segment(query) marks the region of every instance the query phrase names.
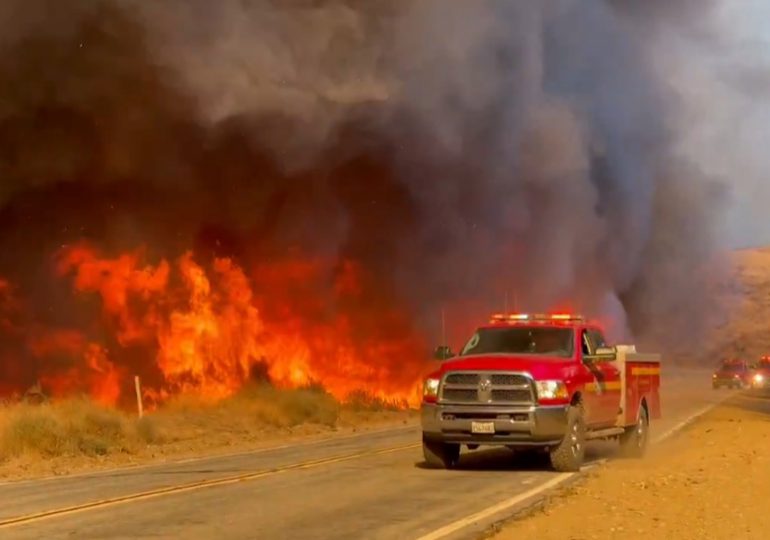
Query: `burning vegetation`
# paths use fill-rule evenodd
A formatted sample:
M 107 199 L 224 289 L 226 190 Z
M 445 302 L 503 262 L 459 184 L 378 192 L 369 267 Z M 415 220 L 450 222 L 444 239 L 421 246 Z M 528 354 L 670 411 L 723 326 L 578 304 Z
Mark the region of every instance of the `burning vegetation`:
M 145 397 L 149 404 L 161 402 L 176 394 L 196 394 L 213 400 L 228 397 L 250 382 L 265 382 L 281 387 L 293 388 L 320 385 L 339 400 L 347 400 L 363 391 L 379 400 L 405 404 L 419 399 L 419 380 L 426 356 L 422 342 L 410 332 L 409 321 L 397 311 L 375 313 L 377 327 L 357 339 L 355 333 L 362 323 L 355 312 L 336 310 L 329 315 L 324 300 L 312 306 L 313 298 L 298 308 L 286 295 L 298 281 L 309 283 L 323 270 L 320 262 L 301 261 L 258 267 L 251 280 L 231 258 L 213 257 L 204 268 L 188 250 L 173 262 L 146 263 L 143 249 L 108 258 L 85 244 L 62 248 L 56 255 L 52 275 L 71 283 L 75 308 L 93 312 L 88 329 L 19 328 L 17 353 L 37 362 L 40 381 L 56 397 L 85 392 L 104 405 L 113 405 L 132 397 L 133 374 L 139 374 L 145 382 Z M 342 266 L 329 292 L 337 304 L 356 303 L 360 290 L 361 271 L 351 263 Z
M 677 336 L 697 330 L 704 301 L 702 272 L 712 253 L 711 224 L 719 191 L 672 151 L 676 141 L 676 104 L 650 63 L 662 7 L 628 9 L 625 2 L 548 1 L 534 5 L 511 2 L 346 2 L 178 2 L 11 0 L 0 11 L 0 202 L 0 395 L 20 394 L 36 383 L 55 397 L 86 393 L 105 405 L 129 405 L 134 375 L 140 375 L 149 406 L 183 393 L 221 400 L 254 380 L 289 388 L 321 386 L 340 400 L 363 395 L 399 403 L 414 402 L 444 308 L 453 342 L 502 305 L 505 295 L 529 312 L 569 306 L 610 321 L 620 336 L 666 326 Z

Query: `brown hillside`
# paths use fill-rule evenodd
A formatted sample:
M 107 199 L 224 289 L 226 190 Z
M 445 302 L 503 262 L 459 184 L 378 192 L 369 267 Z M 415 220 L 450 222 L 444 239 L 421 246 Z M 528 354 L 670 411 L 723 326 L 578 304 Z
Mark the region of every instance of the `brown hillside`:
M 770 247 L 735 251 L 731 256 L 731 271 L 728 278 L 719 285 L 719 296 L 724 318 L 718 325 L 713 337 L 713 363 L 717 362 L 727 355 L 754 361 L 761 355 L 770 354 Z

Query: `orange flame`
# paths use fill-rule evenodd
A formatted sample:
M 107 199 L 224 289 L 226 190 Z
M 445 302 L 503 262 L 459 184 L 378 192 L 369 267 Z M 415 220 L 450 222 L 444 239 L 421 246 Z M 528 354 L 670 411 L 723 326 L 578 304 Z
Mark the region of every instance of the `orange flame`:
M 175 393 L 190 392 L 214 399 L 230 396 L 246 383 L 255 371 L 264 371 L 273 384 L 290 387 L 319 383 L 340 400 L 360 391 L 387 401 L 415 404 L 419 401 L 419 382 L 425 368 L 424 345 L 411 329 L 408 318 L 389 305 L 373 310 L 361 310 L 364 273 L 352 260 L 335 269 L 334 283 L 326 295 L 308 294 L 307 283 L 317 283 L 331 268 L 319 261 L 284 261 L 260 266 L 253 281 L 231 258 L 216 258 L 207 268 L 197 262 L 189 251 L 172 264 L 163 259 L 155 266 L 142 264 L 143 250 L 110 259 L 102 257 L 85 244 L 63 249 L 57 260 L 57 273 L 62 276 L 72 276 L 75 291 L 98 294 L 106 322 L 114 332 L 119 352 L 138 346 L 150 352 L 152 364 L 161 379 L 147 385 L 146 396 L 161 399 Z M 77 332 L 57 332 L 35 342 L 31 348 L 37 357 L 49 355 L 55 350 L 81 359 L 77 366 L 44 380 L 56 393 L 67 394 L 84 385 L 95 398 L 113 404 L 120 398 L 120 382 L 131 375 L 126 365 L 117 366 L 105 346 L 89 341 Z M 254 284 L 261 285 L 260 294 L 255 294 Z
M 54 331 L 46 333 L 41 337 L 30 342 L 29 347 L 33 356 L 41 358 L 64 353 L 70 358 L 76 358 L 82 360 L 77 364 L 63 372 L 43 373 L 39 381 L 57 395 L 74 395 L 85 389 L 95 401 L 105 405 L 114 405 L 119 397 L 122 372 L 109 361 L 106 350 L 97 343 L 87 342 L 80 332 L 72 331 Z

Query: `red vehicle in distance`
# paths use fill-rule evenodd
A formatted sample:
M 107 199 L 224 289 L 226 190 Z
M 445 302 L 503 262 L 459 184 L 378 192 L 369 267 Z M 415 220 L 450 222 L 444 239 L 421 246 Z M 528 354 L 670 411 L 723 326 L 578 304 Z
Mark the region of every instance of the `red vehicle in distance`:
M 431 467 L 450 468 L 457 465 L 463 445 L 472 450 L 482 445 L 503 445 L 513 449 L 534 448 L 548 453 L 553 468 L 559 471 L 578 471 L 583 463 L 586 442 L 593 439 L 617 439 L 626 453 L 633 456 L 643 455 L 648 443 L 649 421 L 660 417 L 660 355 L 637 353 L 633 345 L 607 346 L 601 327 L 571 314 L 543 315 L 493 315 L 490 323 L 478 327 L 456 358 L 446 345 L 435 350 L 442 367 L 425 379 L 421 412 L 423 451 L 426 463 Z
M 761 389 L 770 388 L 770 356 L 762 356 L 759 361 L 751 366 L 751 388 L 756 389 Z
M 747 362 L 739 359 L 727 359 L 720 364 L 712 375 L 712 387 L 714 390 L 725 387 L 735 389 L 744 389 L 750 387 L 752 379 L 752 373 Z

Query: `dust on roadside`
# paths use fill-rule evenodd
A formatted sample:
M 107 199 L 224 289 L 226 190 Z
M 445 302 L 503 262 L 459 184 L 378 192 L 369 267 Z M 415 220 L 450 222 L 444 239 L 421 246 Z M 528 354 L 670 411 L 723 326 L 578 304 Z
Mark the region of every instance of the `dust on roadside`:
M 527 517 L 504 525 L 499 533 L 492 536 L 495 540 L 529 538 L 564 540 L 587 540 L 611 538 L 635 539 L 666 538 L 679 540 L 712 539 L 765 539 L 770 537 L 770 396 L 739 396 L 712 411 L 676 437 L 652 448 L 644 460 L 616 460 L 590 473 L 583 481 L 556 494 L 544 508 Z

